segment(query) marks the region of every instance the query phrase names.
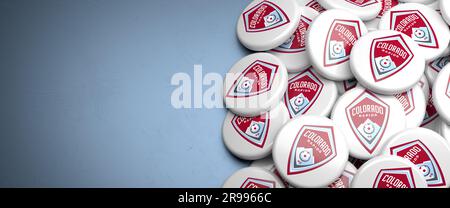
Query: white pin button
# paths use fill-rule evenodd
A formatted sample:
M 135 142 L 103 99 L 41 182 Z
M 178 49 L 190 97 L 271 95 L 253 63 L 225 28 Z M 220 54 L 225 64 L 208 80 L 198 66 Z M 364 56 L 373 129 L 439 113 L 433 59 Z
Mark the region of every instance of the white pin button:
M 354 177 L 351 186 L 353 188 L 426 188 L 427 184 L 425 179 L 422 174 L 416 166 L 408 160 L 400 157 L 394 156 L 379 156 L 370 160 L 360 167 L 357 173 Z
M 254 53 L 243 58 L 234 65 L 226 75 L 224 86 L 224 103 L 228 109 L 237 115 L 251 117 L 260 115 L 275 107 L 279 103 L 287 88 L 288 75 L 284 64 L 276 57 L 267 53 Z
M 425 97 L 420 85 L 416 85 L 416 86 L 406 92 L 399 94 L 394 95 L 401 104 L 405 112 L 406 116 L 406 127 L 408 128 L 419 127 L 422 123 L 426 110 L 427 99 Z
M 255 160 L 263 158 L 270 154 L 271 152 L 274 139 L 279 130 L 289 119 L 289 114 L 284 104 L 280 102 L 280 104 L 272 110 L 259 116 L 253 117 L 241 117 L 229 112 L 228 113 L 224 121 L 222 130 L 223 138 L 225 145 L 234 155 L 242 159 L 249 160 Z
M 290 73 L 300 72 L 310 67 L 311 66 L 308 55 L 306 49 L 306 34 L 308 29 L 312 22 L 319 14 L 316 10 L 308 7 L 300 7 L 299 12 L 301 16 L 299 25 L 297 29 L 287 41 L 277 48 L 269 52 L 281 59 L 285 64 L 288 71 Z
M 438 0 L 431 0 L 435 2 L 433 2 L 425 5 L 436 11 L 440 14 L 441 14 L 440 5 Z
M 378 30 L 378 27 L 380 20 L 384 13 L 388 11 L 393 7 L 399 4 L 398 0 L 380 0 L 382 7 L 381 11 L 380 11 L 375 19 L 369 21 L 365 21 L 365 23 L 369 31 L 373 31 Z
M 310 27 L 307 37 L 307 49 L 310 56 L 311 62 L 315 69 L 324 77 L 336 81 L 342 81 L 352 79 L 353 75 L 350 70 L 349 63 L 350 53 L 356 40 L 368 32 L 363 22 L 356 16 L 346 11 L 333 9 L 335 10 L 327 10 L 317 17 Z
M 282 177 L 288 181 L 288 183 L 296 187 L 324 187 L 335 181 L 343 173 L 348 157 L 348 150 L 344 136 L 334 123 L 329 119 L 325 117 L 315 116 L 302 116 L 288 122 L 280 131 L 275 142 L 273 150 L 273 158 L 277 169 Z
M 239 170 L 227 179 L 222 188 L 284 188 L 282 181 L 272 173 L 264 169 L 256 167 L 248 167 Z
M 446 142 L 450 142 L 450 125 L 446 124 L 445 122 L 441 122 L 440 124 L 440 128 L 439 131 L 442 136 L 448 141 Z
M 389 137 L 402 130 L 406 127 L 406 120 L 404 111 L 400 103 L 394 96 L 388 96 L 378 95 L 359 86 L 343 94 L 338 100 L 333 110 L 331 117 L 338 127 L 344 134 L 349 148 L 350 154 L 354 158 L 366 160 L 371 158 L 379 154 L 384 144 L 388 141 Z
M 434 106 L 435 106 L 440 118 L 448 124 L 450 124 L 450 109 L 449 111 L 450 103 L 450 65 L 447 65 L 439 74 L 434 84 L 432 93 Z
M 383 153 L 385 155 L 392 155 L 401 157 L 409 160 L 416 165 L 427 181 L 428 187 L 441 188 L 450 187 L 449 181 L 450 179 L 450 146 L 448 142 L 437 133 L 428 129 L 422 128 L 410 128 L 412 129 L 407 129 L 393 136 L 384 148 Z
M 350 58 L 350 63 L 353 74 L 360 84 L 372 91 L 381 94 L 391 95 L 401 93 L 413 87 L 421 78 L 424 73 L 425 67 L 425 61 L 418 47 L 411 38 L 399 32 L 385 30 L 371 32 L 359 39 L 354 46 Z
M 348 162 L 341 176 L 334 182 L 327 187 L 332 188 L 350 188 L 350 185 L 353 179 L 353 178 L 357 171 L 357 169 L 352 163 Z
M 443 19 L 446 21 L 449 26 L 450 24 L 450 1 L 446 0 L 439 0 L 440 5 L 440 9 Z
M 434 83 L 436 78 L 441 70 L 448 64 L 450 60 L 450 56 L 449 53 L 446 53 L 445 55 L 438 58 L 428 63 L 425 73 L 430 83 Z
M 379 30 L 393 30 L 401 32 L 412 38 L 420 47 L 425 59 L 429 61 L 437 58 L 444 53 L 450 42 L 450 31 L 448 27 L 441 17 L 438 12 L 425 5 L 413 3 L 409 3 L 405 4 L 401 4 L 393 8 L 384 14 L 379 24 Z
M 295 74 L 289 74 L 288 88 L 283 98 L 283 100 L 289 112 L 291 119 L 302 115 L 316 115 L 329 116 L 334 104 L 338 97 L 337 87 L 335 82 L 325 79 L 316 73 L 314 69 L 310 68 L 308 70 Z
M 367 20 L 371 20 L 375 18 L 381 10 L 382 6 L 380 1 L 378 0 L 363 0 L 365 1 L 357 0 L 332 0 L 334 1 L 326 0 L 316 0 L 326 9 L 339 9 L 347 11 L 352 13 L 356 15 L 360 18 L 365 21 Z
M 338 93 L 341 95 L 350 90 L 354 88 L 358 85 L 358 83 L 356 79 L 353 79 L 349 80 L 336 82 L 338 89 Z
M 327 10 L 321 6 L 316 0 L 296 0 L 299 5 L 302 6 L 306 6 L 311 8 L 315 10 L 320 13 L 324 12 L 325 11 Z
M 253 0 L 245 9 L 238 19 L 237 28 L 237 35 L 241 43 L 250 50 L 259 51 L 266 51 L 277 47 L 284 43 L 294 32 L 296 29 L 300 20 L 300 14 L 298 11 L 298 6 L 296 2 L 292 0 L 288 1 L 284 0 Z

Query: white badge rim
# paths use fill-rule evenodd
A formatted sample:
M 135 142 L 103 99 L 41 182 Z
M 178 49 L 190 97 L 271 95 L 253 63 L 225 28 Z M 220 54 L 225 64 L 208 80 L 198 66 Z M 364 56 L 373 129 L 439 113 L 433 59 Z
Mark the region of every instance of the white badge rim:
M 265 180 L 271 183 L 267 183 L 274 186 L 274 188 L 285 188 L 282 181 L 276 176 L 272 173 L 262 168 L 256 167 L 248 167 L 240 169 L 239 169 L 226 179 L 222 186 L 224 188 L 241 188 L 241 187 L 249 178 L 253 178 Z
M 329 10 L 334 9 L 339 9 L 347 11 L 352 13 L 358 16 L 361 20 L 366 21 L 372 20 L 375 19 L 381 10 L 382 9 L 382 5 L 380 1 L 375 0 L 371 3 L 370 4 L 363 7 L 356 5 L 346 1 L 338 1 L 322 0 L 318 0 L 316 1 L 324 7 L 324 8 Z
M 439 114 L 440 118 L 448 124 L 450 124 L 450 112 L 448 108 L 450 105 L 450 65 L 446 65 L 439 74 L 433 86 L 433 102 L 435 107 Z

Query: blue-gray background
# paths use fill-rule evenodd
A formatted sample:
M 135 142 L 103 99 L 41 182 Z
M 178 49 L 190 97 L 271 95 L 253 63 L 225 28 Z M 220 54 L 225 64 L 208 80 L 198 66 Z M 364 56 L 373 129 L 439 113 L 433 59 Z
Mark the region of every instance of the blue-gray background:
M 0 187 L 220 187 L 225 179 L 236 170 L 249 164 L 231 157 L 221 142 L 221 126 L 225 113 L 225 109 L 196 109 L 174 110 L 170 102 L 170 96 L 175 87 L 170 85 L 171 76 L 178 72 L 186 72 L 193 75 L 193 64 L 203 64 L 203 73 L 214 72 L 224 74 L 234 62 L 247 53 L 239 44 L 235 36 L 235 22 L 248 1 L 241 0 L 73 0 L 0 0 Z

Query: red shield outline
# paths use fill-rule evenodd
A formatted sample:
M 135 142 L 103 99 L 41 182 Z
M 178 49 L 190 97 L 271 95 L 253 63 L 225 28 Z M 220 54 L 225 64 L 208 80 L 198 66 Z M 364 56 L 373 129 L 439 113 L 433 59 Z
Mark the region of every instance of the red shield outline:
M 433 70 L 438 73 L 450 62 L 450 56 L 443 56 L 445 57 L 441 57 L 429 63 L 428 66 Z
M 350 3 L 359 7 L 364 7 L 378 3 L 378 1 L 376 0 L 364 0 L 364 2 L 360 3 L 356 2 L 358 1 L 352 0 L 344 0 L 349 3 Z
M 245 30 L 249 33 L 262 32 L 275 29 L 290 23 L 290 20 L 284 11 L 277 5 L 272 2 L 268 1 L 262 1 L 242 14 L 243 16 L 244 26 Z M 263 16 L 264 16 L 266 12 L 266 9 L 262 8 L 265 6 L 265 8 L 270 8 L 277 12 L 277 14 L 281 17 L 281 21 L 271 26 L 257 29 L 254 29 L 250 28 L 250 19 L 252 19 L 248 16 L 256 11 L 257 13 L 259 9 L 261 9 L 263 13 L 256 15 L 252 16 L 260 19 L 254 20 L 256 24 L 260 24 L 260 21 L 264 21 L 258 17 Z
M 275 188 L 275 184 L 277 184 L 273 181 L 262 179 L 255 178 L 251 177 L 248 177 L 243 183 L 240 187 L 241 188 Z M 248 187 L 251 186 L 253 187 Z
M 238 116 L 236 115 L 232 118 L 231 123 L 235 131 L 245 140 L 256 147 L 263 148 L 266 142 L 268 133 L 270 128 L 270 112 L 268 112 L 260 116 L 250 118 Z M 246 133 L 246 130 L 240 128 L 240 124 L 238 124 L 238 119 L 242 119 L 241 123 L 245 122 L 246 129 L 250 128 L 250 125 L 254 122 L 264 123 L 264 128 L 258 131 L 262 133 L 261 134 L 257 139 L 253 136 Z
M 408 115 L 415 110 L 415 102 L 414 98 L 413 89 L 412 89 L 400 94 L 396 94 L 395 96 L 397 100 L 401 103 L 406 115 Z M 403 103 L 402 101 L 403 100 L 407 103 Z
M 403 183 L 407 182 L 409 186 L 409 188 L 414 188 L 416 187 L 415 182 L 411 168 L 407 167 L 409 168 L 399 168 L 385 169 L 381 169 L 377 175 L 372 188 L 384 188 L 382 187 L 378 187 L 381 185 L 380 182 L 381 181 L 382 183 L 383 177 L 385 174 L 389 174 L 393 175 L 394 174 L 400 176 L 406 177 L 407 181 L 403 180 L 402 181 Z
M 272 49 L 272 51 L 282 53 L 297 53 L 304 52 L 306 49 L 306 37 L 307 31 L 310 26 L 312 22 L 312 20 L 302 15 L 301 16 L 299 25 L 294 33 L 289 40 L 291 40 L 291 41 L 287 43 L 290 43 L 290 45 L 286 45 L 286 42 L 282 45 L 275 49 Z
M 384 135 L 389 120 L 390 114 L 390 106 L 388 105 L 380 99 L 373 93 L 369 91 L 365 90 L 354 100 L 347 106 L 345 110 L 346 114 L 347 120 L 351 128 L 353 133 L 359 142 L 364 148 L 368 153 L 372 154 L 379 144 Z M 366 101 L 366 99 L 374 103 L 383 108 L 384 117 L 382 123 L 378 125 L 380 129 L 377 132 L 375 136 L 372 141 L 366 140 L 364 135 L 357 129 L 362 127 L 360 126 L 372 118 L 377 118 L 374 116 L 380 116 L 373 113 L 371 114 L 367 113 L 363 115 L 368 118 L 363 122 L 359 121 L 357 125 L 355 124 L 355 120 L 358 120 L 362 118 L 354 118 L 351 112 L 355 107 L 359 106 L 362 102 Z M 377 121 L 374 122 L 377 123 Z
M 292 175 L 299 174 L 311 171 L 321 167 L 329 162 L 337 156 L 334 132 L 334 128 L 331 126 L 304 125 L 299 131 L 296 136 L 296 139 L 294 140 L 290 150 L 288 161 L 287 170 L 287 175 Z M 317 148 L 313 150 L 313 153 L 310 158 L 314 158 L 313 159 L 312 163 L 302 167 L 296 163 L 297 155 L 297 148 L 306 148 L 305 143 L 309 143 L 308 146 L 312 147 L 311 143 L 315 141 L 313 141 L 304 134 L 309 132 L 310 133 L 315 133 L 316 137 L 314 139 L 318 138 L 321 139 L 328 139 L 328 146 L 329 154 L 327 157 L 325 152 L 318 152 L 325 154 L 325 158 L 324 155 L 315 155 L 314 153 L 318 153 Z M 323 138 L 318 133 L 326 135 L 327 138 Z M 315 157 L 319 158 L 316 162 Z M 299 146 L 301 142 L 304 145 Z M 301 167 L 294 167 L 299 166 Z
M 316 0 L 312 0 L 305 5 L 305 6 L 309 7 L 315 10 L 320 13 L 322 13 L 327 10 L 321 6 Z
M 414 56 L 407 44 L 403 38 L 400 34 L 395 35 L 384 37 L 373 39 L 370 50 L 370 57 L 371 63 L 370 65 L 373 78 L 375 82 L 378 82 L 393 76 L 399 72 L 410 63 Z M 399 55 L 390 51 L 383 49 L 377 49 L 380 51 L 375 51 L 376 49 L 375 45 L 379 43 L 387 42 L 388 41 L 395 41 L 399 43 L 394 46 L 399 47 L 401 44 L 403 51 L 409 56 L 403 60 L 396 60 L 400 59 Z M 386 72 L 382 72 L 382 70 L 377 67 L 375 58 L 386 57 L 382 55 L 386 55 L 392 58 L 392 57 L 396 58 L 393 61 L 396 66 L 394 69 L 391 69 Z M 383 54 L 376 57 L 375 53 L 381 53 Z M 395 44 L 390 43 L 389 46 L 393 45 Z M 401 64 L 395 63 L 401 61 Z
M 438 119 L 438 114 L 433 102 L 432 95 L 432 89 L 430 86 L 429 91 L 429 95 L 427 104 L 426 108 L 426 112 L 424 120 L 421 125 L 421 127 L 423 127 L 434 121 L 437 117 Z

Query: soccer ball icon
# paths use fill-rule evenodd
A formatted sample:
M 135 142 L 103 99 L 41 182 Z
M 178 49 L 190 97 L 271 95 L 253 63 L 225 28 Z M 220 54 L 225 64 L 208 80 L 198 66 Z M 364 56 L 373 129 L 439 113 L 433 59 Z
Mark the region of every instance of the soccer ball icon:
M 252 91 L 252 87 L 254 82 L 254 80 L 247 77 L 243 77 L 238 84 L 236 90 L 236 92 L 241 93 L 248 93 Z
M 419 28 L 412 28 L 412 39 L 415 41 L 424 42 L 428 42 L 430 39 L 429 35 L 429 31 L 428 31 L 427 27 L 421 27 Z
M 420 164 L 417 164 L 417 168 L 418 166 L 420 171 L 424 176 L 427 181 L 428 180 L 435 178 L 435 171 L 433 166 L 431 162 L 432 161 L 426 161 Z
M 290 99 L 290 103 L 292 107 L 292 108 L 296 114 L 303 110 L 303 109 L 307 107 L 310 102 L 307 97 L 305 97 L 302 93 L 298 95 L 297 96 Z
M 272 12 L 266 16 L 264 18 L 264 23 L 265 27 L 269 27 L 274 25 L 281 21 L 281 17 L 277 11 L 274 11 Z
M 301 167 L 309 166 L 314 164 L 314 159 L 313 150 L 312 148 L 308 148 L 298 147 L 296 150 L 296 165 L 300 166 Z
M 396 67 L 395 63 L 392 60 L 390 56 L 386 56 L 384 57 L 379 57 L 375 59 L 375 62 L 378 70 L 381 74 L 389 72 L 397 68 Z
M 333 59 L 337 59 L 345 57 L 346 55 L 344 44 L 344 42 L 340 41 L 330 41 L 329 49 L 330 51 L 330 58 Z
M 368 119 L 358 127 L 358 132 L 365 138 L 367 142 L 372 143 L 378 134 L 380 130 L 380 128 L 377 124 L 373 122 L 369 119 Z
M 264 126 L 265 124 L 262 122 L 252 121 L 250 125 L 246 130 L 246 133 L 247 135 L 252 137 L 258 139 L 260 138 L 263 132 Z

